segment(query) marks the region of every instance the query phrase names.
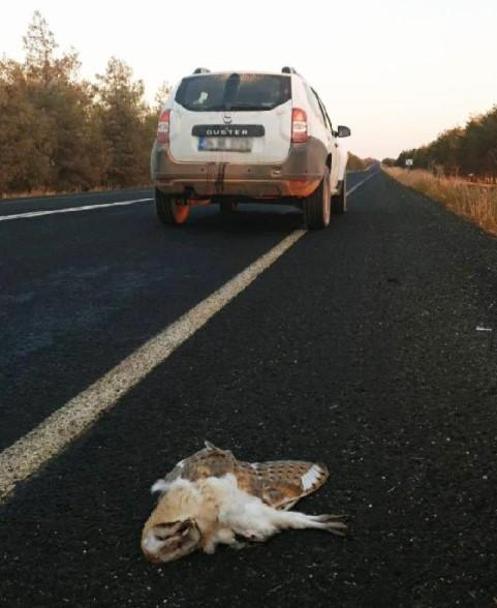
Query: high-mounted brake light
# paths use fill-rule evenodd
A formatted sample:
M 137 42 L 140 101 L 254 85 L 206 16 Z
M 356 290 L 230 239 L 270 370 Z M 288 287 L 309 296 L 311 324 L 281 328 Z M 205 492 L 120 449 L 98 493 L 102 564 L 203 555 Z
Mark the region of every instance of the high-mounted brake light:
M 293 108 L 292 113 L 292 130 L 291 143 L 303 143 L 307 142 L 308 138 L 308 129 L 307 116 L 305 111 L 299 108 Z
M 157 131 L 157 142 L 161 144 L 169 143 L 170 127 L 170 120 L 171 110 L 164 110 L 160 115 Z

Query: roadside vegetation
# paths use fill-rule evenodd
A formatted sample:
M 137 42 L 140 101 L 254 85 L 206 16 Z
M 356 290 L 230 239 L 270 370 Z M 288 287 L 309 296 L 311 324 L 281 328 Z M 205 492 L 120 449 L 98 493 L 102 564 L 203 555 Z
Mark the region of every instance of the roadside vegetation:
M 41 14 L 36 12 L 24 38 L 25 59 L 21 62 L 4 57 L 0 61 L 0 197 L 13 194 L 30 193 L 66 192 L 104 188 L 126 187 L 149 183 L 149 154 L 155 130 L 160 97 L 167 95 L 166 86 L 159 92 L 156 106 L 152 107 L 144 101 L 144 86 L 142 81 L 133 79 L 132 69 L 125 63 L 114 57 L 109 59 L 104 73 L 89 82 L 79 77 L 80 62 L 76 51 L 60 52 L 54 36 Z
M 491 184 L 497 184 L 497 104 L 488 113 L 472 117 L 465 126 L 456 128 L 443 132 L 434 142 L 422 147 L 403 151 L 397 159 L 384 159 L 383 163 L 388 166 L 405 167 L 407 159 L 412 159 L 414 169 L 426 169 L 439 177 L 456 177 L 465 179 L 469 181 Z
M 472 221 L 488 232 L 497 235 L 497 186 L 491 186 L 484 184 L 476 184 L 459 179 L 434 176 L 431 172 L 421 169 L 408 170 L 397 167 L 384 166 L 385 171 L 400 182 L 440 202 L 452 211 Z
M 383 168 L 392 176 L 404 184 L 417 190 L 440 202 L 453 211 L 469 219 L 493 234 L 497 234 L 497 105 L 487 113 L 472 117 L 463 128 L 456 128 L 443 132 L 434 142 L 422 147 L 403 151 L 397 159 L 383 159 Z M 406 169 L 407 161 L 412 162 L 412 169 Z
M 366 170 L 371 163 L 373 162 L 372 159 L 363 159 L 349 152 L 348 155 L 347 169 L 350 171 L 357 171 Z

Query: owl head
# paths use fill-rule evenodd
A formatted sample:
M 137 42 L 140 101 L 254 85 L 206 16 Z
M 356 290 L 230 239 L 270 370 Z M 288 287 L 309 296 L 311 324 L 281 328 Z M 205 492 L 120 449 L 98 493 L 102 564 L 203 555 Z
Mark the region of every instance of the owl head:
M 141 545 L 143 553 L 148 560 L 154 563 L 166 563 L 180 558 L 194 551 L 199 547 L 201 539 L 201 533 L 195 521 L 191 519 L 187 519 L 182 521 L 167 521 L 156 523 L 150 526 L 145 526 L 142 535 Z
M 143 528 L 141 543 L 142 550 L 146 558 L 153 563 L 164 563 L 178 559 L 200 548 L 202 536 L 201 531 L 191 511 L 185 511 L 185 505 L 191 492 L 191 483 L 184 480 L 177 480 L 173 483 L 169 483 L 164 480 L 160 479 L 151 488 L 152 493 L 159 493 L 159 500 L 154 510 Z

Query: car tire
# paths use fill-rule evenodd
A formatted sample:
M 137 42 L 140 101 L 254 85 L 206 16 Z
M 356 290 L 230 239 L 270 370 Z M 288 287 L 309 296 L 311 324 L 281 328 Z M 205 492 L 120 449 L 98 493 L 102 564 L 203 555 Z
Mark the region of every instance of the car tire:
M 321 183 L 313 193 L 304 199 L 303 203 L 304 219 L 305 223 L 309 229 L 322 229 L 329 225 L 331 214 L 331 201 L 329 177 L 329 169 L 326 167 Z
M 176 226 L 184 224 L 189 217 L 190 209 L 189 205 L 184 203 L 184 199 L 173 195 L 167 195 L 157 189 L 155 191 L 155 200 L 156 212 L 159 219 L 163 224 Z
M 346 175 L 340 184 L 339 192 L 331 197 L 331 209 L 333 214 L 341 215 L 344 214 L 347 209 L 347 196 Z

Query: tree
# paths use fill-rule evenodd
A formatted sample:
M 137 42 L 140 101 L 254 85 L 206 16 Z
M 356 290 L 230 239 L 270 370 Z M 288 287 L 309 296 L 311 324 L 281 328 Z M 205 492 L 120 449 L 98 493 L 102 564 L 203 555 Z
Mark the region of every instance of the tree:
M 148 178 L 149 155 L 151 143 L 148 139 L 147 126 L 147 117 L 148 109 L 143 100 L 144 88 L 142 80 L 132 81 L 132 69 L 125 63 L 114 57 L 109 60 L 105 75 L 97 75 L 97 82 L 96 89 L 98 109 L 97 113 L 101 125 L 102 133 L 105 142 L 108 164 L 106 182 L 112 186 L 129 186 L 146 182 Z
M 443 132 L 437 139 L 426 146 L 416 149 L 403 151 L 397 159 L 396 164 L 403 167 L 406 158 L 413 158 L 415 167 L 430 169 L 442 175 L 472 175 L 494 181 L 497 179 L 497 105 L 492 110 L 483 115 L 471 117 L 464 128 L 456 128 Z
M 7 193 L 37 190 L 84 190 L 104 185 L 117 186 L 128 186 L 146 183 L 149 178 L 149 156 L 157 123 L 158 105 L 148 108 L 143 99 L 143 82 L 133 80 L 131 69 L 123 62 L 113 58 L 109 62 L 105 74 L 97 77 L 96 86 L 79 78 L 80 62 L 76 51 L 60 52 L 53 33 L 39 12 L 35 12 L 24 37 L 25 59 L 20 62 L 7 59 L 0 60 L 0 190 L 0 196 Z M 157 95 L 162 98 L 169 93 L 169 86 L 164 84 Z
M 24 67 L 30 98 L 35 107 L 51 124 L 51 143 L 49 155 L 50 173 L 45 181 L 46 187 L 63 190 L 86 189 L 92 186 L 101 179 L 102 157 L 102 144 L 93 123 L 93 90 L 87 83 L 78 81 L 80 63 L 75 50 L 56 56 L 57 43 L 45 20 L 36 12 L 24 38 L 26 57 Z
M 347 169 L 351 171 L 358 171 L 363 170 L 366 168 L 366 164 L 363 159 L 360 158 L 348 151 Z
M 22 65 L 12 60 L 0 61 L 0 159 L 0 193 L 15 191 L 29 191 L 47 182 L 51 169 L 51 157 L 54 143 L 52 122 L 44 113 L 39 111 L 30 94 L 28 81 Z
M 163 105 L 166 101 L 171 93 L 171 87 L 168 82 L 163 82 L 157 91 L 155 97 L 154 102 L 155 100 L 155 105 L 152 109 L 152 111 L 159 113 Z

